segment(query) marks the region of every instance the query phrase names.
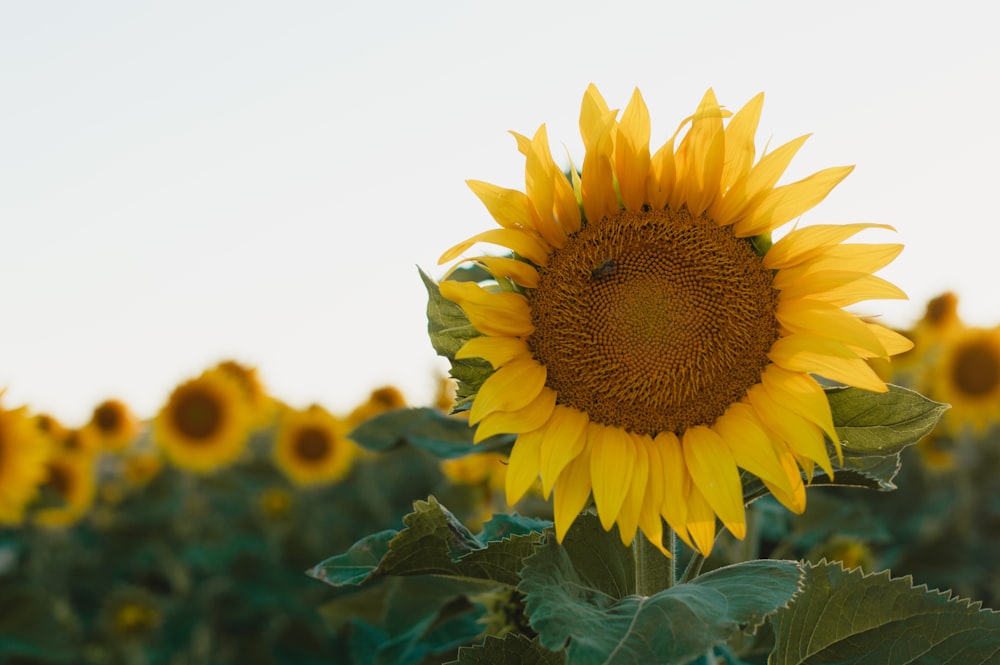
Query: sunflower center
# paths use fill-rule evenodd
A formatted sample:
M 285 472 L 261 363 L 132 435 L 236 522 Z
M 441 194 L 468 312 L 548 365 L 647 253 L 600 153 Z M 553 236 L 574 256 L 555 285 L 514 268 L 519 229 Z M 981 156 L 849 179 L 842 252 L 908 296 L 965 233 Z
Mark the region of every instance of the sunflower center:
M 324 459 L 328 454 L 331 447 L 331 443 L 326 433 L 322 430 L 318 428 L 306 427 L 299 432 L 296 438 L 294 447 L 297 457 L 302 460 L 313 462 Z
M 98 429 L 105 433 L 115 432 L 120 427 L 122 419 L 120 411 L 115 405 L 106 403 L 98 406 L 95 410 L 94 415 L 94 422 Z
M 179 396 L 174 409 L 174 424 L 179 432 L 189 439 L 197 441 L 211 438 L 220 428 L 223 418 L 223 410 L 215 396 L 198 391 L 189 391 Z
M 68 496 L 72 487 L 72 476 L 66 469 L 56 464 L 50 464 L 47 469 L 48 476 L 45 484 L 60 495 L 64 497 Z
M 1000 381 L 1000 360 L 993 349 L 979 344 L 970 344 L 958 349 L 952 369 L 952 380 L 955 386 L 965 395 L 976 397 L 988 395 L 995 391 Z
M 777 294 L 772 285 L 772 276 L 748 241 L 734 237 L 731 228 L 680 209 L 621 213 L 587 225 L 551 256 L 549 264 L 540 270 L 539 286 L 528 293 L 535 330 L 527 340 L 535 358 L 547 368 L 547 384 L 557 393 L 559 403 L 586 412 L 592 421 L 650 435 L 665 431 L 679 433 L 698 424 L 709 425 L 760 380 L 770 347 L 779 335 L 776 318 Z

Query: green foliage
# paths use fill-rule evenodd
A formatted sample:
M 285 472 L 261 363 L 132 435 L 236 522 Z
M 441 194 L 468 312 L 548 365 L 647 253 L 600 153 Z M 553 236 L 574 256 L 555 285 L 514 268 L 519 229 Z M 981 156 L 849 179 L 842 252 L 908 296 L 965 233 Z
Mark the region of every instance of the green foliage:
M 494 370 L 489 363 L 481 359 L 455 359 L 455 355 L 464 343 L 474 337 L 480 336 L 459 306 L 443 297 L 436 282 L 420 269 L 420 275 L 428 292 L 427 316 L 428 320 L 428 331 L 432 345 L 437 354 L 449 359 L 451 363 L 450 375 L 458 381 L 456 411 L 471 409 L 471 402 L 479 388 Z
M 487 636 L 482 644 L 459 648 L 459 658 L 448 665 L 563 665 L 566 661 L 566 653 L 550 651 L 541 646 L 537 638 L 531 639 L 515 634 L 508 634 L 501 638 Z
M 423 407 L 396 409 L 376 416 L 362 423 L 351 432 L 351 437 L 361 445 L 373 451 L 382 452 L 409 445 L 424 451 L 439 459 L 455 459 L 472 453 L 493 452 L 508 453 L 515 437 L 508 435 L 497 435 L 477 444 L 473 443 L 473 431 L 466 420 L 448 416 L 436 409 Z
M 961 663 L 965 665 L 996 663 L 1000 655 L 1000 613 L 981 609 L 979 603 L 953 599 L 949 594 L 913 586 L 909 578 L 892 579 L 887 571 L 867 576 L 857 570 L 845 571 L 840 565 L 824 562 L 806 567 L 804 589 L 788 608 L 777 613 L 772 619 L 775 628 L 776 642 L 771 665 L 827 664 L 847 665 L 867 663 Z

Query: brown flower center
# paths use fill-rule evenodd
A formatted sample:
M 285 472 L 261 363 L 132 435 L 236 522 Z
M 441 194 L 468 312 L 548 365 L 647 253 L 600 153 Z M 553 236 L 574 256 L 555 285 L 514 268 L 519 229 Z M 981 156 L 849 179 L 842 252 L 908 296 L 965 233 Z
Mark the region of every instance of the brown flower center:
M 173 424 L 180 433 L 195 443 L 210 438 L 217 433 L 222 424 L 224 415 L 223 408 L 216 396 L 212 394 L 199 389 L 190 389 L 182 392 L 175 398 L 173 408 Z
M 114 433 L 121 427 L 124 420 L 120 405 L 110 402 L 104 402 L 94 409 L 93 421 L 99 430 L 104 433 Z
M 304 427 L 297 434 L 295 439 L 294 448 L 297 457 L 302 460 L 312 462 L 318 461 L 323 459 L 328 455 L 332 445 L 330 438 L 327 432 L 320 428 L 314 427 Z
M 777 294 L 772 285 L 772 276 L 748 241 L 734 237 L 731 228 L 680 209 L 621 213 L 587 225 L 551 256 L 549 264 L 540 270 L 539 287 L 528 292 L 535 332 L 527 340 L 535 358 L 547 368 L 547 384 L 556 391 L 559 403 L 586 412 L 592 421 L 650 435 L 665 431 L 680 433 L 695 425 L 710 424 L 760 380 L 770 347 L 779 335 L 776 318 Z
M 951 378 L 954 386 L 962 393 L 971 397 L 980 397 L 988 395 L 997 389 L 1000 378 L 1000 359 L 995 348 L 980 342 L 971 342 L 957 349 L 951 373 Z

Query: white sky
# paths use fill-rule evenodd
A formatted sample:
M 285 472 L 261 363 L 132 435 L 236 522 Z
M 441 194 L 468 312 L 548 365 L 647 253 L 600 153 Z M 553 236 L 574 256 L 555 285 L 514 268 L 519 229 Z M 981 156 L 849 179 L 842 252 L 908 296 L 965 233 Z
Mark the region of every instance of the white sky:
M 271 393 L 295 405 L 316 401 L 343 412 L 380 384 L 395 383 L 416 404 L 431 399 L 435 370 L 446 367 L 427 342 L 419 265 L 437 276 L 440 251 L 494 223 L 463 182 L 471 178 L 522 188 L 523 162 L 507 129 L 529 134 L 546 122 L 557 155 L 583 156 L 576 122 L 582 93 L 593 80 L 613 107 L 622 108 L 637 85 L 651 108 L 654 142 L 662 142 L 711 86 L 722 103 L 735 110 L 761 89 L 767 93 L 760 136 L 776 145 L 812 131 L 787 177 L 793 180 L 830 165 L 857 164 L 855 172 L 800 223 L 872 221 L 894 225 L 898 234 L 872 232 L 861 240 L 904 242 L 908 249 L 883 275 L 907 290 L 912 301 L 866 305 L 894 325 L 908 325 L 920 315 L 927 299 L 949 288 L 960 294 L 962 316 L 978 326 L 1000 324 L 999 267 L 993 242 L 996 213 L 1000 47 L 989 2 L 732 2 L 211 2 L 13 2 L 0 4 L 0 382 L 6 407 L 27 404 L 76 425 L 106 396 L 124 397 L 143 417 L 153 415 L 174 385 L 227 356 L 258 366 Z

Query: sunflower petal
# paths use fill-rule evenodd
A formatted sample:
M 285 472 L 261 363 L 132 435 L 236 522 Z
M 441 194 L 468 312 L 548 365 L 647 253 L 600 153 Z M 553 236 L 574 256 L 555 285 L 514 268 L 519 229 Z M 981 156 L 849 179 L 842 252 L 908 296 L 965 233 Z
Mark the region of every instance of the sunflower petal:
M 475 425 L 486 415 L 498 411 L 518 411 L 528 405 L 541 391 L 546 382 L 547 372 L 545 366 L 529 357 L 520 357 L 505 364 L 490 375 L 483 383 L 478 391 L 470 412 L 469 423 Z
M 897 355 L 911 350 L 915 347 L 913 341 L 901 334 L 889 328 L 878 323 L 869 321 L 865 323 L 878 338 L 889 356 Z
M 691 482 L 689 487 L 687 496 L 685 500 L 687 505 L 687 521 L 686 528 L 694 542 L 696 547 L 704 557 L 709 556 L 716 537 L 716 516 L 711 505 L 701 493 L 695 483 Z
M 753 408 L 746 403 L 740 402 L 732 405 L 712 426 L 729 448 L 737 466 L 744 469 L 761 479 L 779 487 L 787 493 L 791 493 L 794 488 L 794 479 L 789 477 L 776 452 L 772 435 L 765 430 Z M 799 472 L 796 466 L 796 477 Z
M 468 249 L 477 243 L 482 242 L 502 246 L 528 259 L 537 265 L 543 266 L 547 264 L 550 249 L 542 240 L 525 230 L 501 228 L 502 229 L 489 229 L 459 243 L 448 250 L 439 258 L 439 264 L 443 264 L 458 258 Z
M 581 454 L 587 443 L 587 427 L 589 420 L 586 414 L 574 408 L 557 405 L 546 428 L 546 435 L 541 454 L 542 493 L 547 499 L 565 467 Z
M 543 435 L 540 429 L 520 434 L 516 439 L 509 458 L 505 480 L 505 489 L 508 505 L 516 504 L 532 486 L 538 478 L 540 465 L 539 458 L 543 440 Z
M 682 445 L 685 462 L 693 482 L 725 525 L 738 539 L 742 539 L 746 532 L 745 510 L 738 470 L 729 449 L 719 435 L 710 428 L 703 426 L 696 426 L 685 430 Z
M 844 345 L 834 340 L 805 335 L 789 335 L 775 341 L 768 353 L 768 357 L 782 368 L 796 372 L 813 373 L 835 381 L 876 392 L 887 392 L 885 384 L 875 373 L 870 366 Z
M 527 154 L 525 172 L 526 192 L 531 213 L 532 224 L 549 244 L 557 248 L 563 247 L 566 241 L 566 234 L 557 222 L 553 213 L 555 197 L 554 179 L 548 165 L 552 162 L 546 128 L 542 124 L 532 139 L 531 148 Z
M 475 431 L 473 441 L 477 443 L 497 434 L 512 434 L 532 431 L 544 425 L 551 416 L 555 405 L 556 393 L 546 386 L 536 399 L 527 406 L 517 411 L 510 412 L 498 411 L 485 416 L 478 424 Z
M 589 439 L 591 447 L 591 480 L 594 499 L 601 524 L 608 531 L 617 519 L 629 487 L 635 465 L 636 452 L 634 442 L 626 432 L 616 427 L 590 423 L 589 428 Z
M 581 178 L 581 187 L 585 218 L 590 221 L 597 221 L 619 210 L 618 199 L 615 191 L 612 161 L 614 146 L 612 131 L 615 127 L 615 117 L 613 112 L 608 112 L 591 138 L 592 147 L 588 147 L 584 160 Z
M 751 214 L 772 189 L 804 142 L 808 139 L 810 135 L 804 135 L 786 143 L 760 159 L 743 178 L 737 179 L 711 209 L 712 215 L 719 224 L 728 224 L 742 220 Z
M 680 442 L 673 432 L 661 432 L 655 437 L 653 442 L 659 453 L 663 472 L 663 495 L 661 514 L 675 532 L 685 543 L 694 549 L 694 544 L 687 530 L 687 499 L 690 482 Z
M 820 465 L 832 480 L 833 474 L 832 467 L 821 430 L 817 425 L 803 418 L 777 401 L 765 390 L 763 385 L 759 384 L 752 387 L 748 392 L 748 400 L 758 416 L 760 422 L 784 442 L 794 451 Z
M 778 321 L 789 333 L 799 333 L 831 338 L 848 345 L 869 351 L 873 357 L 882 357 L 887 354 L 879 338 L 866 324 L 854 315 L 840 308 L 821 301 L 805 299 L 789 299 L 781 302 L 775 314 Z
M 721 178 L 720 188 L 723 193 L 730 189 L 737 181 L 747 176 L 755 158 L 755 139 L 763 104 L 764 94 L 759 93 L 734 114 L 727 125 L 725 131 L 725 141 L 726 159 Z
M 483 335 L 469 339 L 455 354 L 455 359 L 480 358 L 486 360 L 496 369 L 517 358 L 524 357 L 530 357 L 530 350 L 526 342 L 516 337 L 493 337 Z
M 496 278 L 509 278 L 518 285 L 528 288 L 534 288 L 538 287 L 539 275 L 537 269 L 527 262 L 504 257 L 488 256 L 481 256 L 470 260 L 482 265 Z
M 595 85 L 591 82 L 585 92 L 581 107 L 579 126 L 585 149 L 588 152 L 595 148 L 592 144 L 595 136 L 599 134 L 605 118 L 610 110 L 607 104 Z
M 833 422 L 829 402 L 823 389 L 812 377 L 807 374 L 785 370 L 771 363 L 766 367 L 762 377 L 762 384 L 767 393 L 778 403 L 818 426 L 834 445 L 840 457 L 840 439 Z
M 446 280 L 439 283 L 439 288 L 443 297 L 459 305 L 465 313 L 474 327 L 483 334 L 499 336 L 528 336 L 535 329 L 531 321 L 530 309 L 526 299 L 521 295 L 510 292 L 489 292 L 473 283 Z
M 505 188 L 478 180 L 466 180 L 466 184 L 480 200 L 497 223 L 504 228 L 513 229 L 532 227 L 527 194 L 519 191 Z
M 722 119 L 724 114 L 715 97 L 713 90 L 709 89 L 702 99 L 693 117 L 691 126 L 678 147 L 675 156 L 677 167 L 677 185 L 672 192 L 669 201 L 671 208 L 678 209 L 685 204 L 694 215 L 700 215 L 718 195 L 725 158 L 724 129 Z
M 800 216 L 818 204 L 853 170 L 854 166 L 826 168 L 799 181 L 776 188 L 770 192 L 748 218 L 734 225 L 737 236 L 756 235 L 769 232 Z
M 555 486 L 553 500 L 554 525 L 558 542 L 562 542 L 569 528 L 583 509 L 591 492 L 590 448 L 587 444 L 581 453 L 563 469 Z
M 769 269 L 779 269 L 788 268 L 814 258 L 863 230 L 874 228 L 894 230 L 891 226 L 880 224 L 862 223 L 831 225 L 824 224 L 801 227 L 793 229 L 775 242 L 765 255 L 763 261 L 764 266 Z
M 629 477 L 628 490 L 617 519 L 620 537 L 623 544 L 627 546 L 633 541 L 640 519 L 642 512 L 649 476 L 650 465 L 648 453 L 640 437 L 631 433 L 626 433 L 632 440 L 635 453 L 635 462 L 632 472 Z
M 650 542 L 656 546 L 665 556 L 672 557 L 669 547 L 663 546 L 663 522 L 661 516 L 661 507 L 663 503 L 663 488 L 664 478 L 663 463 L 659 448 L 649 435 L 639 435 L 638 445 L 643 446 L 649 464 L 648 479 L 641 506 L 638 525 Z
M 627 210 L 640 211 L 646 199 L 646 182 L 650 164 L 649 142 L 650 138 L 650 121 L 648 108 L 636 88 L 629 103 L 624 110 L 620 121 L 615 148 L 615 161 L 616 173 L 623 205 Z

